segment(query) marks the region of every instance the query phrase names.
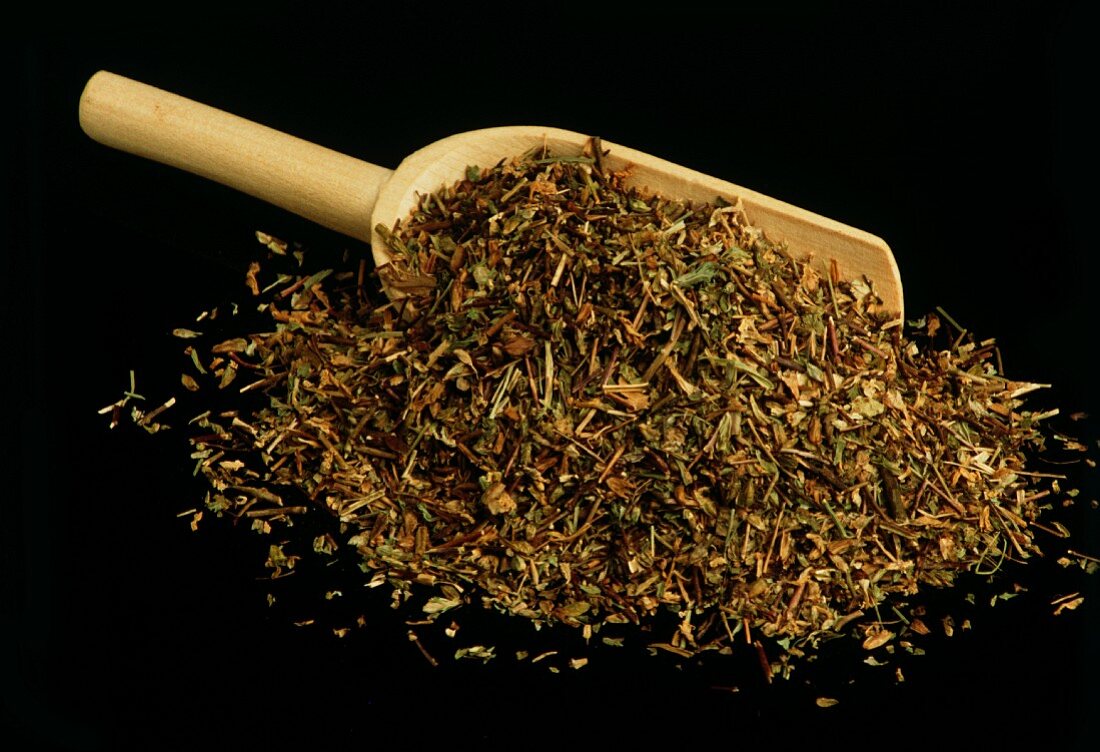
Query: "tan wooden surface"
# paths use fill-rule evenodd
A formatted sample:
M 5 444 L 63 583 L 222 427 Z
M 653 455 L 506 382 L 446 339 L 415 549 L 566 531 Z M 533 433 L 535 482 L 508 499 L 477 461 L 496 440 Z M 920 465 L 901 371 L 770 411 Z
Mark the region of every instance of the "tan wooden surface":
M 182 169 L 255 196 L 339 232 L 369 242 L 371 230 L 371 216 L 378 190 L 392 174 L 391 170 L 368 163 L 228 113 L 102 70 L 88 81 L 79 104 L 80 125 L 94 139 L 109 146 Z
M 250 194 L 352 237 L 370 242 L 377 265 L 389 262 L 389 250 L 373 228 L 380 222 L 389 227 L 412 210 L 418 197 L 460 179 L 468 165 L 487 166 L 544 144 L 560 154 L 579 154 L 589 139 L 588 135 L 542 126 L 508 126 L 467 132 L 444 138 L 409 155 L 394 172 L 150 86 L 102 70 L 90 79 L 80 101 L 80 125 L 95 140 L 118 149 L 192 172 Z M 884 302 L 883 308 L 900 318 L 905 312 L 900 274 L 889 246 L 877 236 L 723 180 L 605 140 L 606 163 L 614 170 L 630 168 L 630 184 L 669 196 L 705 203 L 720 196 L 731 202 L 741 199 L 749 220 L 774 241 L 785 241 L 796 256 L 808 257 L 824 272 L 834 260 L 843 279 L 866 275 Z

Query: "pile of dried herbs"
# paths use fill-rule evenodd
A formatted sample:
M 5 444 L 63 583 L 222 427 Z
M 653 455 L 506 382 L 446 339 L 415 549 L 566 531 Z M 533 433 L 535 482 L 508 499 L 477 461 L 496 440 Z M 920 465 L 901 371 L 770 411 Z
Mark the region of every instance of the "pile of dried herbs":
M 564 623 L 592 632 L 612 623 L 644 624 L 660 611 L 676 613 L 676 628 L 656 638 L 662 648 L 687 656 L 759 635 L 780 639 L 797 654 L 855 621 L 869 649 L 896 636 L 877 611 L 885 599 L 951 583 L 963 570 L 985 574 L 1038 552 L 1035 535 L 1053 475 L 1030 469 L 1027 457 L 1045 446 L 1040 423 L 1054 413 L 1026 411 L 1021 398 L 1041 385 L 1006 379 L 993 341 L 975 342 L 943 313 L 910 323 L 911 337 L 881 312 L 872 286 L 823 274 L 761 236 L 736 205 L 690 205 L 624 188 L 624 175 L 604 170 L 598 149 L 593 157 L 558 158 L 542 151 L 480 171 L 423 199 L 412 216 L 383 232 L 397 259 L 381 273 L 386 286 L 404 295 L 392 302 L 367 293 L 364 270 L 279 278 L 266 291 L 270 329 L 191 351 L 196 372 L 182 377 L 189 390 L 204 380 L 268 398 L 261 408 L 206 413 L 194 420 L 193 455 L 212 487 L 207 509 L 251 522 L 262 533 L 303 513 L 327 512 L 329 533 L 272 547 L 268 563 L 277 573 L 303 556 L 355 551 L 367 581 L 420 595 L 429 619 L 470 602 L 541 624 Z M 285 254 L 286 245 L 264 236 L 270 248 Z M 261 293 L 254 264 L 248 284 Z

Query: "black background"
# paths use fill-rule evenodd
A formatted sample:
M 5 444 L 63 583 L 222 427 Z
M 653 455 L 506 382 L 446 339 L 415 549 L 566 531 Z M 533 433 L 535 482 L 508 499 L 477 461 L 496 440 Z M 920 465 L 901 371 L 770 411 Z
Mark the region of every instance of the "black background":
M 930 654 L 869 668 L 857 648 L 839 643 L 787 681 L 767 688 L 747 656 L 683 665 L 628 648 L 598 650 L 580 671 L 517 664 L 509 650 L 519 627 L 473 616 L 456 641 L 499 641 L 501 656 L 488 665 L 449 662 L 446 637 L 432 643 L 443 665 L 429 667 L 389 610 L 365 601 L 355 576 L 304 571 L 268 609 L 259 537 L 215 523 L 194 535 L 176 514 L 202 502 L 181 438 L 148 437 L 130 425 L 111 431 L 95 410 L 119 397 L 132 368 L 151 403 L 178 393 L 181 344 L 167 333 L 209 307 L 246 299 L 242 273 L 261 250 L 252 236 L 258 228 L 329 254 L 364 247 L 220 186 L 99 146 L 80 133 L 75 111 L 83 83 L 100 67 L 122 73 L 384 166 L 443 136 L 479 127 L 538 123 L 592 133 L 748 187 L 878 234 L 893 246 L 913 317 L 940 305 L 980 337 L 997 337 L 1009 377 L 1053 383 L 1034 403 L 1100 416 L 1094 373 L 1096 253 L 1095 16 L 1083 3 L 847 3 L 831 9 L 784 3 L 671 3 L 660 6 L 417 4 L 399 10 L 277 1 L 249 11 L 195 4 L 164 5 L 154 16 L 105 9 L 39 15 L 31 26 L 4 31 L 5 96 L 0 241 L 5 386 L 0 419 L 12 446 L 3 455 L 0 573 L 0 743 L 7 749 L 200 749 L 222 741 L 251 748 L 350 748 L 385 742 L 566 747 L 671 740 L 687 745 L 909 749 L 1023 742 L 1055 749 L 1091 749 L 1097 699 L 1096 580 L 1052 565 L 1065 543 L 1041 537 L 1051 554 L 989 587 L 977 583 L 933 600 L 933 608 L 972 620 L 975 629 L 922 642 Z M 1076 532 L 1069 545 L 1096 555 L 1096 477 L 1088 476 L 1077 508 L 1057 512 Z M 961 592 L 976 592 L 979 606 L 1017 581 L 1029 592 L 992 610 L 960 603 Z M 1050 600 L 1076 590 L 1088 595 L 1081 609 L 1054 618 Z M 367 625 L 341 641 L 330 629 L 367 612 Z M 1094 443 L 1095 422 L 1055 424 Z M 340 605 L 325 604 L 319 593 L 340 586 Z M 835 708 L 815 707 L 819 695 L 841 700 Z M 291 623 L 317 614 L 309 628 Z

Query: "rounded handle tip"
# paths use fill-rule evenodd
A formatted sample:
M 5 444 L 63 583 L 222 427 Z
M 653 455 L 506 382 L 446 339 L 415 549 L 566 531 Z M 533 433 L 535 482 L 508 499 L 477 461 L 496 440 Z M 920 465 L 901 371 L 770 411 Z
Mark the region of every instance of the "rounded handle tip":
M 99 70 L 89 78 L 82 91 L 78 105 L 78 119 L 81 129 L 89 136 L 97 140 L 94 113 L 95 106 L 94 104 L 99 92 L 104 84 L 110 77 L 118 77 L 105 70 Z

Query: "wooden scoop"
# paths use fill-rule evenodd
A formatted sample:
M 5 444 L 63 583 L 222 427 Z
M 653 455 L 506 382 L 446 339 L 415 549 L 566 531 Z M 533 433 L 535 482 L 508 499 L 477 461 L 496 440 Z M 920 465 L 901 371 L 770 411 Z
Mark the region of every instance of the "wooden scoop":
M 376 264 L 383 267 L 391 258 L 389 249 L 374 228 L 380 223 L 387 227 L 408 216 L 419 198 L 463 177 L 467 165 L 488 166 L 545 144 L 555 154 L 578 155 L 590 139 L 584 134 L 541 126 L 507 126 L 460 133 L 435 142 L 411 154 L 393 171 L 325 148 L 216 109 L 103 70 L 92 76 L 82 94 L 79 111 L 81 127 L 90 137 L 109 146 L 189 171 L 262 199 L 346 235 L 370 243 Z M 867 276 L 883 301 L 883 310 L 900 318 L 904 315 L 902 286 L 896 262 L 888 245 L 876 236 L 725 181 L 632 149 L 601 141 L 608 154 L 604 163 L 613 170 L 631 169 L 627 184 L 675 198 L 711 203 L 719 196 L 732 203 L 740 198 L 750 223 L 761 229 L 773 241 L 786 241 L 793 255 L 812 258 L 815 267 L 826 272 L 834 261 L 843 280 Z

